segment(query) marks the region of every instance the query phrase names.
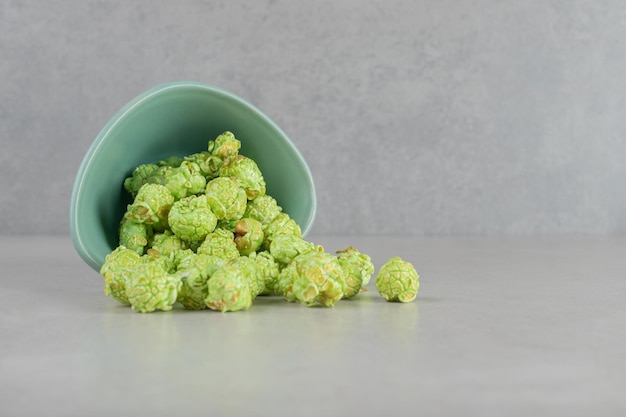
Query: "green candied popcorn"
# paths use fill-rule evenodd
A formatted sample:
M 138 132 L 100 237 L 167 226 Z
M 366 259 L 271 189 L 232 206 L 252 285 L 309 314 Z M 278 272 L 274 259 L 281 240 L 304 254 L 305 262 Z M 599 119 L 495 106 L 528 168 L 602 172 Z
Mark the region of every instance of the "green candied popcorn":
M 196 163 L 200 169 L 200 173 L 208 180 L 215 178 L 219 175 L 219 171 L 223 163 L 222 159 L 208 151 L 204 151 L 186 156 L 184 157 L 185 161 Z
M 236 156 L 241 146 L 241 142 L 235 138 L 234 134 L 230 131 L 226 131 L 220 135 L 213 141 L 209 141 L 209 149 L 213 155 L 218 157 L 223 160 Z
M 247 205 L 247 199 L 246 192 L 240 187 L 236 180 L 226 177 L 218 177 L 208 182 L 206 186 L 205 193 L 208 203 L 212 210 L 219 220 L 226 220 L 239 219 L 242 217 Z
M 158 184 L 151 184 L 149 183 L 142 186 L 139 190 L 132 204 L 128 206 L 125 217 L 134 221 L 147 224 L 152 225 L 159 231 L 167 226 L 168 215 L 174 201 L 174 197 L 166 187 Z
M 170 156 L 160 161 L 156 164 L 159 166 L 165 166 L 175 168 L 180 166 L 183 161 L 182 157 L 176 156 Z
M 240 254 L 244 256 L 250 255 L 252 253 L 257 251 L 262 245 L 264 238 L 263 228 L 260 222 L 256 220 L 248 218 L 243 218 L 236 223 L 235 228 L 235 233 L 234 242 Z
M 196 251 L 199 254 L 210 254 L 226 260 L 231 260 L 239 257 L 240 255 L 235 243 L 233 233 L 223 228 L 217 228 L 212 232 L 207 235 Z
M 236 233 L 235 232 L 235 227 L 237 223 L 240 219 L 233 219 L 229 220 L 221 219 L 223 220 L 218 220 L 218 224 L 217 227 L 221 228 L 228 231 L 232 234 Z
M 199 166 L 195 163 L 188 161 L 183 161 L 179 167 L 173 168 L 171 174 L 165 177 L 164 185 L 170 189 L 173 195 L 178 199 L 193 195 L 201 192 L 206 185 L 206 179 L 202 174 Z
M 146 179 L 147 183 L 158 184 L 163 185 L 165 184 L 165 180 L 167 176 L 172 175 L 174 168 L 166 165 L 158 165 L 156 169 L 151 172 Z
M 169 225 L 173 233 L 180 238 L 187 241 L 201 241 L 216 228 L 217 218 L 208 205 L 206 198 L 202 195 L 199 196 L 193 196 L 185 197 L 177 201 L 172 206 L 168 218 Z
M 206 183 L 206 178 L 201 174 L 200 167 L 196 163 L 188 161 L 184 161 L 177 167 L 173 167 L 166 165 L 161 166 L 148 177 L 148 182 L 163 185 L 168 188 L 176 200 L 199 193 L 204 190 Z
M 400 257 L 396 256 L 388 260 L 380 269 L 376 278 L 376 287 L 381 296 L 388 301 L 410 302 L 415 299 L 419 288 L 419 276 L 411 263 L 404 261 Z
M 251 297 L 254 298 L 265 291 L 265 278 L 260 274 L 255 261 L 247 256 L 242 256 L 231 261 L 231 263 L 242 270 L 250 289 Z
M 130 304 L 126 292 L 126 281 L 133 267 L 142 261 L 141 256 L 135 251 L 122 246 L 119 246 L 105 257 L 105 261 L 99 272 L 103 277 L 105 282 L 104 291 L 106 296 L 111 296 L 122 304 Z
M 323 247 L 307 241 L 300 236 L 285 234 L 279 234 L 274 236 L 269 248 L 269 251 L 276 261 L 283 267 L 290 263 L 292 259 L 299 255 L 315 251 L 320 252 L 324 252 Z
M 258 276 L 264 279 L 264 290 L 258 295 L 270 295 L 275 293 L 275 288 L 279 274 L 279 266 L 272 255 L 266 251 L 251 253 L 248 257 L 255 262 Z
M 146 252 L 146 254 L 154 257 L 160 257 L 163 262 L 165 267 L 168 272 L 174 272 L 176 269 L 176 258 L 178 252 L 188 248 L 187 242 L 175 235 L 170 230 L 166 230 L 162 233 L 155 234 L 152 240 L 150 247 Z
M 348 299 L 353 297 L 361 291 L 368 284 L 375 269 L 370 256 L 361 253 L 355 248 L 351 246 L 343 250 L 337 251 L 339 264 L 341 265 L 345 273 L 346 289 L 345 287 L 343 298 Z
M 237 263 L 233 259 L 216 270 L 208 281 L 207 286 L 208 294 L 204 301 L 210 309 L 224 312 L 229 311 L 235 311 L 248 309 L 252 304 L 253 298 L 249 283 L 249 279 L 246 275 L 248 272 L 245 264 L 241 262 Z
M 282 207 L 279 206 L 274 198 L 268 195 L 256 196 L 253 200 L 248 201 L 243 217 L 252 218 L 262 223 L 264 230 L 282 211 Z
M 131 177 L 125 178 L 123 185 L 126 191 L 127 191 L 134 197 L 142 186 L 147 183 L 149 176 L 159 167 L 155 164 L 142 164 L 135 168 L 132 173 Z
M 172 274 L 176 273 L 180 264 L 184 262 L 189 262 L 186 258 L 195 257 L 196 253 L 190 248 L 185 248 L 187 249 L 182 249 L 174 251 L 169 257 L 167 262 L 168 272 Z
M 143 313 L 148 313 L 157 310 L 167 311 L 172 309 L 172 306 L 175 302 L 182 283 L 178 276 L 168 274 L 161 262 L 147 260 L 133 266 L 130 271 L 126 283 L 126 294 L 133 310 Z
M 164 270 L 169 274 L 175 273 L 176 269 L 174 263 L 174 255 L 168 256 L 163 255 L 160 253 L 149 248 L 142 257 L 142 263 L 149 263 L 153 262 L 155 263 L 159 263 Z
M 159 233 L 154 235 L 151 243 L 150 252 L 157 252 L 163 256 L 169 257 L 177 252 L 177 251 L 187 249 L 187 243 L 182 239 L 169 230 L 165 230 L 163 233 Z
M 291 263 L 279 271 L 278 278 L 274 281 L 274 285 L 273 290 L 275 294 L 283 296 L 288 302 L 294 302 L 295 298 L 293 294 L 293 284 L 296 274 L 297 276 L 296 263 Z
M 280 272 L 278 282 L 278 289 L 288 302 L 298 301 L 308 306 L 319 305 L 331 307 L 342 298 L 345 287 L 345 278 L 344 273 L 335 256 L 324 252 L 310 252 L 293 258 L 291 263 Z
M 176 268 L 189 257 L 193 257 L 197 254 L 192 250 L 193 249 L 188 248 L 184 249 L 178 250 L 173 253 L 173 259 L 172 263 L 175 268 Z
M 207 309 L 207 305 L 204 301 L 208 294 L 207 282 L 212 274 L 227 261 L 211 255 L 203 254 L 194 254 L 184 258 L 178 265 L 176 273 L 182 280 L 182 285 L 177 297 L 177 301 L 181 303 L 186 309 L 195 310 Z
M 248 199 L 251 200 L 258 196 L 266 194 L 266 184 L 261 172 L 256 163 L 251 159 L 242 155 L 237 155 L 224 161 L 224 163 L 220 171 L 220 176 L 234 178 L 245 191 Z
M 265 235 L 262 249 L 269 250 L 272 240 L 277 236 L 283 234 L 292 235 L 300 237 L 302 234 L 299 226 L 288 214 L 283 212 L 277 215 L 275 219 L 271 221 L 265 229 Z
M 136 251 L 139 255 L 143 255 L 145 249 L 152 234 L 152 228 L 145 223 L 140 223 L 132 219 L 124 217 L 120 223 L 119 234 L 119 245 L 124 246 L 129 249 Z

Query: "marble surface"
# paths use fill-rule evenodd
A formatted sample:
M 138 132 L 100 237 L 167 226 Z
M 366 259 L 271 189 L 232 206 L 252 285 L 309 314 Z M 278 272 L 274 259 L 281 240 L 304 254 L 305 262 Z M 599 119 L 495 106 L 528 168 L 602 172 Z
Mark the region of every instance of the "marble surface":
M 413 262 L 422 278 L 417 300 L 408 304 L 386 303 L 371 285 L 354 300 L 341 300 L 333 309 L 309 308 L 273 297 L 258 298 L 249 311 L 223 314 L 209 311 L 189 312 L 178 308 L 168 313 L 138 314 L 103 295 L 101 278 L 78 258 L 66 236 L 0 237 L 0 416 L 184 415 L 283 416 L 355 415 L 502 416 L 623 416 L 626 411 L 626 303 L 626 237 L 565 237 L 503 238 L 320 236 L 311 238 L 331 252 L 351 244 L 371 255 L 377 267 L 394 254 Z

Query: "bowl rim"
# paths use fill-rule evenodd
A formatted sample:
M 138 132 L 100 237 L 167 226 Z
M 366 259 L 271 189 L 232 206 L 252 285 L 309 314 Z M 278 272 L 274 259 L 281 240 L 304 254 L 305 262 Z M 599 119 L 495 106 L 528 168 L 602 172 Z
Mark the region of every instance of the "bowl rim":
M 270 126 L 286 139 L 285 144 L 290 147 L 292 152 L 300 161 L 306 173 L 311 191 L 311 209 L 308 217 L 302 226 L 302 236 L 306 236 L 311 229 L 316 215 L 317 205 L 317 200 L 312 173 L 305 159 L 292 141 L 281 128 L 255 106 L 240 96 L 225 89 L 207 83 L 190 80 L 168 82 L 156 85 L 139 94 L 129 101 L 111 117 L 95 137 L 82 160 L 77 172 L 71 194 L 69 216 L 69 224 L 70 234 L 74 248 L 80 256 L 93 270 L 100 271 L 101 263 L 85 242 L 78 220 L 77 212 L 81 197 L 85 176 L 100 148 L 111 131 L 130 113 L 136 108 L 156 96 L 173 89 L 190 88 L 204 90 L 211 94 L 218 94 L 226 97 L 245 107 Z

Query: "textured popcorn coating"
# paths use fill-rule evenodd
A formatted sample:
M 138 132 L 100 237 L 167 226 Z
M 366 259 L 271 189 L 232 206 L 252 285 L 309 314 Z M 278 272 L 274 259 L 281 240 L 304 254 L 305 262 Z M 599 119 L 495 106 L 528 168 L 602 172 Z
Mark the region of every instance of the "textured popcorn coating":
M 229 220 L 242 218 L 247 204 L 247 199 L 246 192 L 241 188 L 236 180 L 228 177 L 218 177 L 208 182 L 205 191 L 207 201 L 213 213 L 217 216 L 218 220 Z
M 126 191 L 130 193 L 134 198 L 139 190 L 143 185 L 147 183 L 150 176 L 158 167 L 156 164 L 149 163 L 140 165 L 134 169 L 131 176 L 125 179 L 123 185 Z
M 260 222 L 256 220 L 248 218 L 244 218 L 235 223 L 235 235 L 234 240 L 238 250 L 241 255 L 246 256 L 257 251 L 262 245 L 264 238 L 263 228 Z
M 287 301 L 298 301 L 308 306 L 319 305 L 331 307 L 342 298 L 345 287 L 345 281 L 344 272 L 335 256 L 324 252 L 311 252 L 297 256 L 286 268 L 280 271 L 277 288 L 284 296 Z
M 184 160 L 187 161 L 192 162 L 198 165 L 201 174 L 205 177 L 207 181 L 217 177 L 223 163 L 222 159 L 215 155 L 213 155 L 208 151 L 204 151 L 186 156 L 185 156 Z
M 275 288 L 279 273 L 279 266 L 278 264 L 270 253 L 266 251 L 252 253 L 248 256 L 256 263 L 256 268 L 260 278 L 264 280 L 263 291 L 258 295 L 270 295 L 275 293 Z
M 214 141 L 209 142 L 209 149 L 213 155 L 218 157 L 223 160 L 225 160 L 238 155 L 239 150 L 241 147 L 241 142 L 237 139 L 235 137 L 233 133 L 229 131 L 221 133 Z
M 164 232 L 155 234 L 150 244 L 150 248 L 146 250 L 146 255 L 160 258 L 165 268 L 168 272 L 173 272 L 176 270 L 177 260 L 177 255 L 179 252 L 188 248 L 188 243 L 172 233 L 170 230 L 165 230 Z
M 149 183 L 143 185 L 139 190 L 132 204 L 128 206 L 125 217 L 134 221 L 151 225 L 156 228 L 163 228 L 167 227 L 167 220 L 169 212 L 175 199 L 169 190 L 163 185 Z
M 168 220 L 169 225 L 173 233 L 182 239 L 188 241 L 201 241 L 210 233 L 214 230 L 217 224 L 217 218 L 210 208 L 204 195 L 198 196 L 189 196 L 177 201 L 173 204 L 169 213 Z
M 137 263 L 131 269 L 126 281 L 126 294 L 133 310 L 144 313 L 148 313 L 157 310 L 169 311 L 176 300 L 178 292 L 182 284 L 180 278 L 174 275 L 168 274 L 161 262 L 151 261 Z
M 99 272 L 103 277 L 105 282 L 104 291 L 106 296 L 111 296 L 122 304 L 130 304 L 126 292 L 126 281 L 134 266 L 142 261 L 141 256 L 135 251 L 122 246 L 119 246 L 105 257 L 105 261 Z
M 245 310 L 249 308 L 252 304 L 253 297 L 246 274 L 249 273 L 245 264 L 240 262 L 236 259 L 227 263 L 216 270 L 208 281 L 207 286 L 208 294 L 205 300 L 206 305 L 211 309 L 223 312 Z
M 419 276 L 411 263 L 404 261 L 400 257 L 396 256 L 388 260 L 380 269 L 376 278 L 376 287 L 381 296 L 388 301 L 410 302 L 415 299 L 419 288 Z
M 151 242 L 150 249 L 153 252 L 157 252 L 163 256 L 170 257 L 176 252 L 183 249 L 187 249 L 187 243 L 182 239 L 178 236 L 172 233 L 169 229 L 161 233 L 154 234 L 153 238 Z
M 165 186 L 169 190 L 176 200 L 199 193 L 203 190 L 206 185 L 206 179 L 202 174 L 199 165 L 190 161 L 183 161 L 180 166 L 174 167 L 167 165 L 160 166 L 157 170 L 153 171 L 148 178 L 148 182 Z
M 225 260 L 208 254 L 192 254 L 194 255 L 188 256 L 179 263 L 176 272 L 182 281 L 182 285 L 177 297 L 177 301 L 183 305 L 186 309 L 195 310 L 207 309 L 205 299 L 208 294 L 208 290 L 207 283 L 211 275 L 226 262 Z
M 370 256 L 359 252 L 356 248 L 351 246 L 343 250 L 337 251 L 338 257 L 338 261 L 345 273 L 345 278 L 346 286 L 343 298 L 348 299 L 353 297 L 361 291 L 369 282 L 375 270 Z
M 248 199 L 251 200 L 258 196 L 265 195 L 266 191 L 266 184 L 260 170 L 255 162 L 251 159 L 242 155 L 237 155 L 226 160 L 225 160 L 220 172 L 220 176 L 234 178 L 245 191 Z
M 243 217 L 255 219 L 260 222 L 265 230 L 270 223 L 282 212 L 282 209 L 274 198 L 266 194 L 267 195 L 258 196 L 248 202 L 244 213 Z
M 300 227 L 288 214 L 283 212 L 277 215 L 268 225 L 265 229 L 264 241 L 262 246 L 264 250 L 269 250 L 270 247 L 273 240 L 276 236 L 286 234 L 301 237 L 302 235 Z
M 234 241 L 233 233 L 223 228 L 216 228 L 213 232 L 208 234 L 197 249 L 197 254 L 210 254 L 226 260 L 231 260 L 241 256 Z
M 129 218 L 124 217 L 120 223 L 119 234 L 119 245 L 124 246 L 129 249 L 136 251 L 139 255 L 143 255 L 152 233 L 152 228 L 145 223 L 141 223 Z
M 283 267 L 290 263 L 296 256 L 315 251 L 320 252 L 324 251 L 323 247 L 307 241 L 300 236 L 288 234 L 279 234 L 274 236 L 269 248 L 269 251 L 276 261 Z

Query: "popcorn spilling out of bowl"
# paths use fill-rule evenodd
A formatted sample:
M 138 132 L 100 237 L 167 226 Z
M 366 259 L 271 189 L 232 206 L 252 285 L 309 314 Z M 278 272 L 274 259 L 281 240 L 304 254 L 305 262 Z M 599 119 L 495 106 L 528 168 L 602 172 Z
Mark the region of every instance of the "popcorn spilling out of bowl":
M 201 310 L 236 311 L 249 309 L 256 297 L 262 295 L 278 295 L 291 302 L 298 302 L 308 306 L 333 307 L 339 300 L 355 297 L 368 283 L 375 269 L 370 257 L 351 247 L 330 255 L 323 247 L 303 239 L 301 228 L 266 191 L 265 180 L 256 162 L 240 153 L 241 143 L 232 132 L 226 131 L 208 142 L 207 149 L 182 157 L 172 156 L 137 166 L 123 182 L 124 189 L 133 198 L 119 222 L 119 245 L 107 255 L 100 272 L 105 282 L 104 292 L 137 312 L 169 311 L 177 301 L 186 309 Z M 394 258 L 394 263 L 385 266 L 376 281 L 381 295 L 389 301 L 407 302 L 415 298 L 419 277 L 410 263 Z

